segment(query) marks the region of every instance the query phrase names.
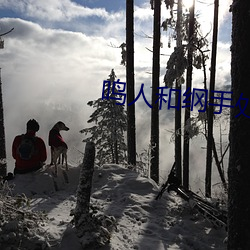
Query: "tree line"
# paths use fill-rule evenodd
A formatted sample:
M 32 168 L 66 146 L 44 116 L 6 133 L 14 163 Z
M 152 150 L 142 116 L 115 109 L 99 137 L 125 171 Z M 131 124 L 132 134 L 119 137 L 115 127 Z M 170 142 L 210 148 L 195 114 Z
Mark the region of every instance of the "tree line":
M 250 220 L 249 214 L 250 206 L 250 199 L 249 195 L 250 187 L 250 170 L 249 166 L 250 158 L 250 107 L 248 101 L 250 97 L 249 81 L 250 67 L 249 59 L 250 53 L 250 35 L 248 31 L 250 24 L 250 2 L 246 0 L 233 0 L 230 10 L 232 14 L 231 78 L 232 102 L 233 107 L 230 111 L 229 154 L 228 177 L 228 243 L 227 248 L 231 250 L 244 249 L 250 249 L 250 240 L 249 236 Z M 183 34 L 183 26 L 182 1 L 164 0 L 166 8 L 170 10 L 171 18 L 160 25 L 162 0 L 150 0 L 151 6 L 154 11 L 154 18 L 152 72 L 152 96 L 151 135 L 150 177 L 159 184 L 159 118 L 158 114 L 159 108 L 153 98 L 159 86 L 159 76 L 160 26 L 167 28 L 171 27 L 174 31 L 176 43 L 175 50 L 169 59 L 164 80 L 166 85 L 170 83 L 168 76 L 172 76 L 172 82 L 176 88 L 182 89 L 183 72 L 186 71 L 186 88 L 192 86 L 192 68 L 200 62 L 199 67 L 204 69 L 207 60 L 205 38 L 196 38 L 198 24 L 194 14 L 195 2 L 194 0 L 187 19 L 188 27 Z M 98 100 L 87 103 L 97 109 L 90 118 L 89 122 L 97 123 L 91 130 L 83 128 L 82 133 L 92 132 L 92 136 L 88 140 L 96 141 L 98 158 L 101 165 L 104 161 L 117 163 L 126 161 L 130 165 L 136 165 L 136 146 L 135 105 L 127 106 L 126 112 L 123 105 L 114 105 L 113 101 Z M 126 47 L 122 47 L 125 52 L 126 78 L 128 103 L 134 100 L 134 8 L 134 0 L 126 0 Z M 175 133 L 175 159 L 177 167 L 177 174 L 184 186 L 189 187 L 189 131 L 184 130 L 184 136 L 183 155 L 181 144 L 181 133 Z M 205 189 L 207 198 L 211 196 L 211 174 L 212 158 L 216 156 L 216 149 L 213 134 L 213 107 L 208 107 L 206 132 L 207 142 L 206 175 Z M 214 0 L 214 7 L 213 38 L 212 45 L 212 52 L 210 74 L 209 101 L 214 88 L 215 82 L 219 0 Z M 6 160 L 2 94 L 0 91 L 0 122 L 1 128 L 0 141 L 1 147 L 0 154 L 0 172 L 2 176 L 6 175 Z M 181 112 L 176 109 L 175 118 L 175 131 L 181 130 Z M 186 127 L 190 121 L 190 110 L 186 109 L 184 119 Z M 97 136 L 102 132 L 102 128 L 110 129 L 105 138 Z M 109 81 L 114 83 L 115 73 L 111 71 Z M 127 132 L 127 146 L 124 140 L 124 132 Z M 206 74 L 204 70 L 204 87 L 206 87 Z M 221 173 L 218 158 L 216 162 L 219 172 Z M 174 21 L 175 7 L 178 11 Z M 108 114 L 104 111 L 113 110 Z M 107 114 L 110 119 L 105 119 Z M 244 115 L 236 116 L 244 112 Z M 178 102 L 178 96 L 175 101 Z
M 208 106 L 206 116 L 205 135 L 207 142 L 205 193 L 207 197 L 211 197 L 211 174 L 213 158 L 218 169 L 223 184 L 228 193 L 228 242 L 227 249 L 233 250 L 240 249 L 250 249 L 250 240 L 249 236 L 250 220 L 249 214 L 250 204 L 250 198 L 248 194 L 250 190 L 250 170 L 249 166 L 250 158 L 250 109 L 248 103 L 250 92 L 248 80 L 250 72 L 249 56 L 250 52 L 249 44 L 250 36 L 247 30 L 250 23 L 250 17 L 248 12 L 250 8 L 250 2 L 246 0 L 239 1 L 233 0 L 230 10 L 232 15 L 231 78 L 232 103 L 233 107 L 230 111 L 230 126 L 229 139 L 230 145 L 226 146 L 226 151 L 229 147 L 228 183 L 226 183 L 225 173 L 221 166 L 221 161 L 218 156 L 213 133 L 214 107 Z M 158 89 L 159 83 L 160 25 L 167 29 L 171 27 L 174 31 L 176 43 L 175 50 L 169 59 L 164 80 L 166 84 L 175 84 L 175 88 L 182 89 L 184 70 L 186 74 L 186 89 L 192 87 L 192 74 L 193 66 L 202 69 L 204 76 L 204 88 L 209 90 L 209 102 L 213 102 L 211 94 L 215 87 L 216 62 L 218 27 L 219 0 L 214 0 L 214 13 L 211 55 L 210 79 L 209 88 L 207 86 L 206 64 L 208 57 L 206 53 L 208 49 L 206 42 L 206 37 L 197 37 L 199 25 L 195 17 L 195 0 L 190 8 L 188 17 L 185 22 L 181 11 L 182 7 L 182 0 L 177 1 L 165 0 L 166 8 L 170 10 L 171 18 L 160 24 L 161 16 L 161 1 L 151 0 L 151 6 L 154 11 L 154 23 L 152 73 L 152 97 L 151 132 L 151 152 L 150 177 L 159 184 L 159 120 L 158 112 L 159 108 L 153 99 Z M 126 66 L 127 74 L 127 94 L 129 98 L 128 103 L 134 100 L 134 80 L 133 15 L 134 0 L 127 0 L 126 29 L 126 42 L 123 46 L 123 62 Z M 189 132 L 185 127 L 191 127 L 190 110 L 186 107 L 184 121 L 184 141 L 182 155 L 181 138 L 182 132 L 175 133 L 175 159 L 177 166 L 177 174 L 185 187 L 189 187 Z M 135 118 L 135 106 L 127 106 L 127 164 L 136 165 Z M 175 131 L 181 131 L 181 112 L 176 109 L 175 118 Z M 177 19 L 174 20 L 174 9 L 177 8 Z M 187 23 L 186 29 L 183 34 L 184 28 L 183 23 Z M 236 114 L 242 113 L 244 107 L 244 115 L 238 116 Z M 222 152 L 222 160 L 226 152 Z

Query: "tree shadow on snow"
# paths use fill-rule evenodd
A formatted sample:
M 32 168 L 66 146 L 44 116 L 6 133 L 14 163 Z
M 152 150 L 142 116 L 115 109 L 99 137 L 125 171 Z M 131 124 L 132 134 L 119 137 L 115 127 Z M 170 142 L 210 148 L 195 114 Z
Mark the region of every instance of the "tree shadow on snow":
M 42 172 L 39 171 L 32 173 L 22 175 L 18 175 L 11 181 L 9 181 L 9 185 L 13 185 L 14 187 L 13 192 L 12 190 L 13 195 L 23 194 L 30 199 L 30 206 L 32 210 L 37 211 L 44 211 L 48 213 L 64 201 L 68 199 L 70 195 L 75 195 L 78 183 L 79 177 L 79 167 L 70 167 L 67 173 L 69 178 L 69 183 L 66 183 L 60 168 L 58 170 L 58 176 L 55 178 L 52 177 L 52 167 Z M 58 190 L 55 190 L 55 183 L 56 183 Z
M 213 228 L 208 222 L 200 217 L 196 222 L 187 202 L 184 201 L 174 193 L 169 194 L 165 192 L 160 200 L 154 200 L 159 192 L 148 179 L 140 177 L 139 174 L 128 169 L 122 168 L 116 165 L 105 165 L 94 172 L 92 196 L 93 204 L 98 204 L 100 198 L 102 201 L 100 208 L 105 214 L 116 217 L 118 234 L 113 231 L 111 242 L 115 243 L 117 249 L 125 249 L 132 245 L 133 249 L 150 250 L 154 249 L 161 250 L 165 249 L 172 250 L 176 249 L 187 250 L 202 250 L 215 249 L 220 250 L 225 249 L 225 245 L 222 244 L 226 234 L 223 229 L 217 230 Z M 108 250 L 112 248 L 109 245 L 99 249 Z M 135 229 L 133 233 L 133 226 Z
M 188 250 L 211 250 L 209 249 L 225 250 L 226 246 L 222 243 L 227 234 L 223 229 L 216 229 L 207 221 L 190 208 L 187 202 L 178 197 L 176 193 L 172 192 L 168 195 L 167 190 L 159 201 L 152 200 L 148 207 L 154 208 L 148 217 L 148 223 L 138 243 L 139 249 L 150 250 L 153 245 L 155 249 L 175 250 L 173 249 Z
M 140 177 L 139 174 L 130 170 L 112 165 L 107 165 L 96 171 L 94 180 L 96 180 L 93 184 L 94 188 L 92 196 L 98 203 L 98 199 L 106 200 L 106 204 L 102 208 L 104 213 L 110 216 L 115 216 L 117 223 L 117 229 L 119 230 L 119 234 L 122 238 L 117 240 L 117 248 L 122 249 L 126 248 L 126 242 L 130 242 L 127 246 L 133 244 L 135 249 L 152 249 L 152 241 L 153 243 L 153 249 L 159 249 L 161 243 L 158 239 L 159 235 L 157 235 L 157 231 L 164 231 L 164 226 L 161 222 L 166 215 L 167 200 L 155 201 L 155 198 L 158 192 L 147 178 Z M 140 235 L 131 234 L 131 228 L 128 228 L 130 225 L 139 228 Z M 107 245 L 104 249 L 110 249 Z M 105 171 L 108 167 L 110 171 Z M 99 184 L 97 176 L 99 176 Z M 115 233 L 113 235 L 114 238 Z

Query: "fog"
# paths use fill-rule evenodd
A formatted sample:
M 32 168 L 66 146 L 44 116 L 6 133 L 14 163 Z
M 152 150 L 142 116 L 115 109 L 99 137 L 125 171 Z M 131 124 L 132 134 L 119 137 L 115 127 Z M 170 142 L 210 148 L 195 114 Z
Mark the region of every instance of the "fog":
M 47 163 L 50 159 L 48 144 L 48 134 L 53 125 L 61 119 L 71 130 L 61 133 L 69 147 L 69 163 L 75 165 L 80 162 L 84 148 L 82 141 L 84 136 L 78 132 L 86 126 L 90 126 L 87 121 L 94 110 L 88 106 L 87 102 L 101 97 L 103 80 L 107 79 L 112 68 L 121 82 L 125 80 L 125 67 L 120 65 L 121 57 L 121 50 L 117 47 L 125 41 L 125 10 L 113 13 L 109 13 L 100 9 L 95 16 L 102 17 L 104 23 L 93 20 L 89 22 L 85 19 L 81 22 L 73 15 L 67 14 L 65 20 L 58 14 L 53 18 L 49 11 L 46 16 L 39 16 L 40 12 L 32 13 L 21 12 L 27 18 L 0 18 L 0 28 L 2 32 L 15 28 L 12 32 L 4 37 L 5 47 L 0 53 L 0 61 L 3 97 L 8 171 L 12 171 L 14 167 L 14 162 L 11 155 L 11 147 L 14 137 L 18 134 L 25 133 L 27 120 L 34 118 L 39 122 L 40 128 L 37 135 L 43 138 L 46 144 L 48 153 Z M 152 11 L 146 2 L 142 7 L 135 6 L 135 71 L 136 95 L 142 83 L 145 83 L 145 94 L 150 103 L 152 60 L 152 53 L 147 49 L 152 49 L 152 40 L 145 35 L 152 35 Z M 173 112 L 162 109 L 160 113 L 160 180 L 164 181 L 174 160 L 174 144 L 171 140 L 174 120 Z M 148 147 L 150 140 L 150 122 L 151 110 L 141 98 L 136 103 L 136 120 L 137 154 Z M 217 75 L 218 89 L 230 84 L 230 41 L 225 41 L 224 35 L 218 45 Z M 199 137 L 191 141 L 192 149 L 190 155 L 190 164 L 198 176 L 192 176 L 192 182 L 198 178 L 202 179 L 199 185 L 203 186 L 205 163 L 205 151 L 206 141 Z M 195 71 L 193 75 L 195 87 L 203 88 L 203 72 Z M 168 56 L 161 56 L 161 86 L 162 84 Z M 225 23 L 230 18 L 225 10 L 220 16 L 220 23 L 222 28 L 229 28 Z M 161 52 L 166 55 L 170 53 L 173 48 L 167 48 L 167 38 L 164 34 L 162 38 L 163 46 Z M 207 29 L 211 29 L 211 19 L 208 24 Z M 77 9 L 76 17 L 83 9 Z M 83 17 L 94 15 L 92 11 Z M 5 4 L 12 4 L 5 1 L 0 8 Z M 56 18 L 60 19 L 60 23 Z

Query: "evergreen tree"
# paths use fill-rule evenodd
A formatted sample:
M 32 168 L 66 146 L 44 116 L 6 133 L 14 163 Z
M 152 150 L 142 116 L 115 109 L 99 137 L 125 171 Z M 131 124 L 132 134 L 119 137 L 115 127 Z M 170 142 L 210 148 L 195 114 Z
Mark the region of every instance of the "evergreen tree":
M 104 81 L 103 94 L 102 98 L 100 98 L 94 101 L 90 101 L 86 104 L 96 109 L 91 115 L 87 123 L 95 123 L 95 125 L 89 128 L 85 128 L 80 131 L 86 135 L 91 133 L 91 136 L 83 140 L 85 143 L 90 141 L 95 143 L 97 152 L 96 155 L 97 164 L 101 165 L 105 163 L 115 163 L 117 164 L 125 162 L 126 157 L 127 147 L 124 141 L 124 133 L 127 129 L 127 115 L 123 105 L 118 99 L 123 97 L 119 93 L 116 87 L 116 84 L 119 80 L 115 82 L 116 77 L 113 68 L 108 80 Z
M 175 85 L 175 106 L 180 107 L 181 99 L 180 101 L 178 91 L 181 91 L 182 86 L 185 82 L 183 75 L 187 69 L 186 80 L 186 93 L 190 95 L 192 86 L 192 77 L 193 67 L 203 70 L 204 78 L 204 89 L 207 89 L 206 82 L 206 65 L 205 63 L 208 58 L 206 54 L 208 45 L 207 37 L 203 37 L 200 29 L 200 25 L 194 14 L 194 6 L 195 0 L 193 0 L 193 5 L 190 9 L 190 13 L 183 12 L 182 0 L 177 0 L 177 12 L 174 11 L 175 1 L 169 0 L 165 2 L 166 8 L 170 10 L 170 15 L 162 24 L 163 29 L 166 31 L 172 30 L 173 33 L 170 32 L 169 37 L 168 47 L 171 47 L 171 42 L 172 38 L 176 40 L 176 46 L 167 63 L 166 72 L 164 77 L 164 81 L 167 87 L 171 88 Z M 181 126 L 181 108 L 175 110 L 175 132 L 174 136 L 175 144 L 175 151 L 176 173 L 181 183 L 183 179 L 183 184 L 185 188 L 189 188 L 189 141 L 193 136 L 193 131 L 188 130 L 195 125 L 190 123 L 194 117 L 190 116 L 190 108 L 187 104 L 185 111 L 184 130 Z M 181 163 L 182 159 L 181 148 L 182 134 L 183 136 L 183 173 Z M 188 103 L 190 100 L 190 96 L 186 95 L 185 99 Z

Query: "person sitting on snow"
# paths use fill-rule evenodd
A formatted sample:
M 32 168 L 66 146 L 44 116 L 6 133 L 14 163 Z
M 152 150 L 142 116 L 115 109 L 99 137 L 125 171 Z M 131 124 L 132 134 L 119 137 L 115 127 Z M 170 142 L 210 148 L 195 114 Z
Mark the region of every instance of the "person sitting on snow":
M 47 156 L 46 147 L 44 142 L 42 138 L 36 136 L 36 132 L 38 131 L 40 127 L 37 121 L 32 119 L 27 122 L 27 127 L 26 134 L 16 136 L 13 142 L 12 147 L 12 155 L 15 160 L 14 175 L 19 174 L 24 174 L 36 171 L 43 167 L 45 160 L 46 162 Z

